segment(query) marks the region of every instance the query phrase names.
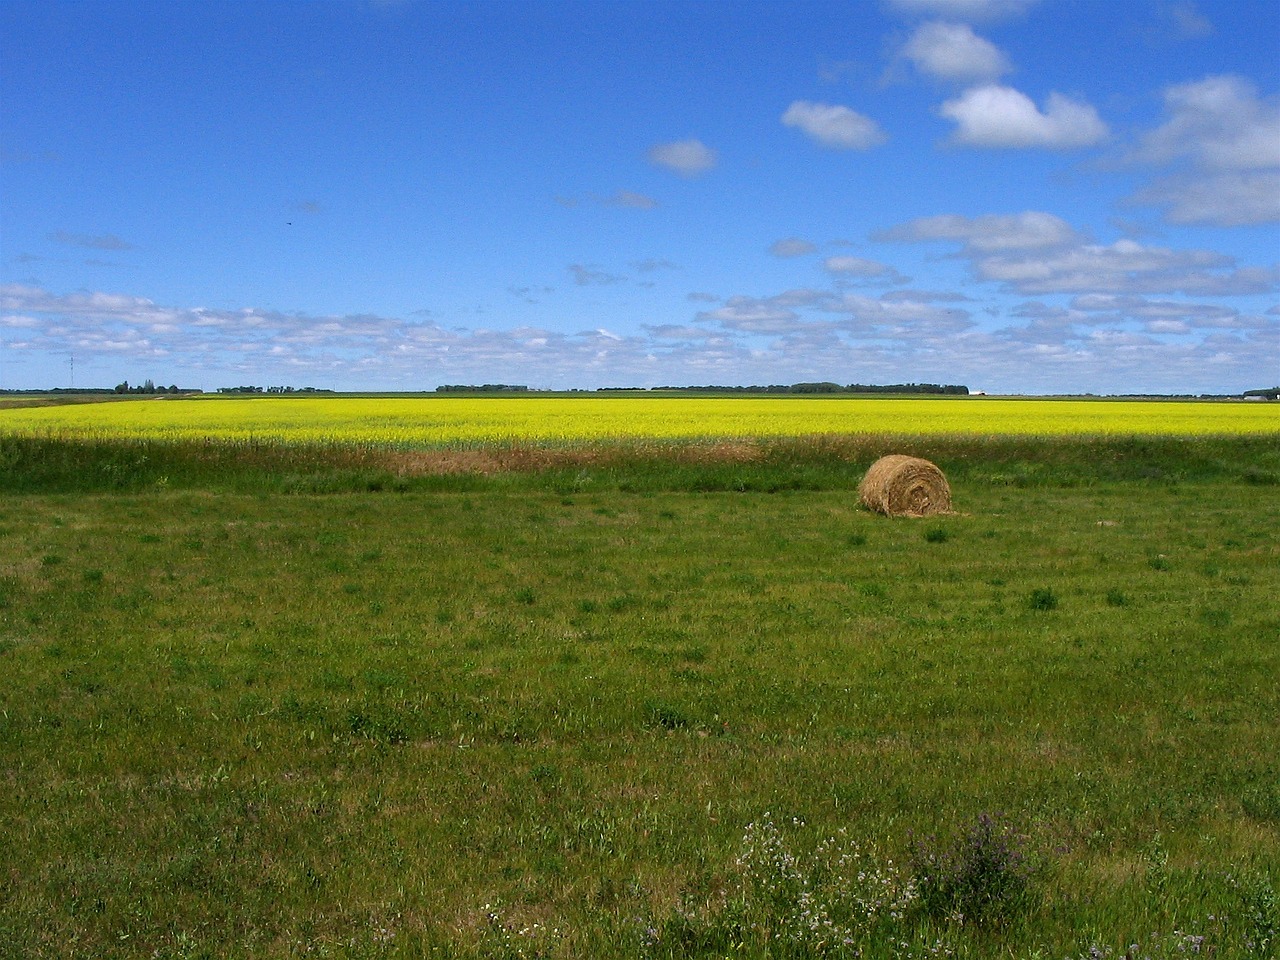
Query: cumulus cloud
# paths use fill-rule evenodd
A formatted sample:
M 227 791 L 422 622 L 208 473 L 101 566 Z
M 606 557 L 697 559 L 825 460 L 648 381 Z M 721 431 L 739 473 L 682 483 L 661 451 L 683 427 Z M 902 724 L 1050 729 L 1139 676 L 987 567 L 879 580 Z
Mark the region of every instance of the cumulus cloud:
M 908 301 L 920 303 L 939 302 L 966 302 L 972 299 L 965 294 L 955 291 L 937 291 L 913 289 L 902 289 L 887 292 L 879 298 L 885 302 Z
M 791 332 L 801 320 L 796 307 L 812 303 L 817 297 L 806 291 L 803 296 L 792 291 L 774 297 L 762 298 L 740 295 L 731 297 L 719 308 L 700 312 L 695 316 L 698 321 L 715 323 L 728 330 L 756 334 L 783 334 Z
M 1078 241 L 1079 235 L 1070 224 L 1055 215 L 1038 211 L 1027 211 L 1010 215 L 991 214 L 971 218 L 958 215 L 941 215 L 913 220 L 874 235 L 874 239 L 897 242 L 960 241 L 973 251 L 986 252 L 1051 248 Z
M 888 137 L 875 121 L 845 106 L 799 100 L 792 103 L 782 116 L 781 121 L 786 126 L 797 128 L 817 144 L 834 149 L 867 150 L 887 142 Z
M 900 290 L 877 297 L 810 289 L 789 290 L 772 296 L 734 296 L 689 324 L 673 322 L 648 326 L 634 335 L 595 326 L 572 334 L 530 326 L 507 329 L 445 329 L 438 324 L 375 316 L 330 316 L 166 306 L 134 295 L 94 292 L 57 295 L 36 286 L 0 286 L 0 325 L 11 331 L 5 344 L 11 358 L 42 352 L 110 361 L 126 377 L 139 360 L 164 359 L 167 368 L 208 377 L 356 378 L 390 388 L 417 389 L 450 382 L 526 382 L 533 369 L 544 386 L 691 383 L 760 383 L 831 379 L 844 382 L 926 381 L 960 383 L 997 392 L 1071 392 L 1085 384 L 1095 392 L 1223 392 L 1266 379 L 1280 350 L 1280 326 L 1271 315 L 1237 315 L 1210 304 L 1131 294 L 1083 293 L 1065 307 L 1026 303 L 999 329 L 984 329 L 968 310 L 946 306 L 961 295 Z
M 327 375 L 368 378 L 375 382 L 420 389 L 434 382 L 525 382 L 531 369 L 552 383 L 577 386 L 593 379 L 604 384 L 650 380 L 691 371 L 689 382 L 706 382 L 707 370 L 738 369 L 752 356 L 749 350 L 710 335 L 694 336 L 695 345 L 651 336 L 626 336 L 601 328 L 568 334 L 531 327 L 508 329 L 446 329 L 434 323 L 373 316 L 315 316 L 248 309 L 236 310 L 166 307 L 140 297 L 101 293 L 57 295 L 35 286 L 0 286 L 0 323 L 21 335 L 6 340 L 9 355 L 62 354 L 70 347 L 90 364 L 94 357 L 129 366 L 150 359 L 164 359 L 169 368 L 222 376 L 251 375 L 256 378 Z
M 1225 75 L 1169 87 L 1164 94 L 1165 121 L 1142 137 L 1128 156 L 1131 161 L 1174 168 L 1172 172 L 1154 181 L 1131 198 L 1135 203 L 1164 207 L 1169 220 L 1176 223 L 1236 226 L 1280 221 L 1280 97 L 1262 98 L 1253 84 L 1240 77 Z
M 974 323 L 968 311 L 963 309 L 937 306 L 928 300 L 898 297 L 875 297 L 847 294 L 822 303 L 821 309 L 826 313 L 846 314 L 849 318 L 843 327 L 855 335 L 906 341 L 934 340 L 944 336 L 952 336 L 972 327 Z
M 975 34 L 967 24 L 930 21 L 919 26 L 904 46 L 902 55 L 915 64 L 917 69 L 932 76 L 949 81 L 993 81 L 1012 68 L 1003 53 L 991 42 Z
M 1137 321 L 1148 333 L 1187 333 L 1197 330 L 1228 330 L 1255 331 L 1263 329 L 1269 323 L 1263 316 L 1244 314 L 1233 308 L 1221 305 L 1130 296 L 1090 294 L 1074 297 L 1070 303 L 1071 309 L 1087 314 L 1093 322 L 1105 321 L 1114 323 L 1129 320 Z
M 706 328 L 687 325 L 669 324 L 661 324 L 657 325 L 646 325 L 644 329 L 652 336 L 661 340 L 683 341 L 702 340 L 715 336 L 714 332 Z
M 695 138 L 684 140 L 654 145 L 648 152 L 648 159 L 653 164 L 670 170 L 684 177 L 694 177 L 715 167 L 717 163 L 717 153 Z
M 878 277 L 892 273 L 891 268 L 884 264 L 872 260 L 851 256 L 833 256 L 825 259 L 822 265 L 826 271 L 833 274 L 856 277 Z
M 1133 203 L 1165 208 L 1167 220 L 1176 224 L 1205 224 L 1224 227 L 1244 226 L 1280 222 L 1280 170 L 1274 171 L 1182 174 L 1161 178 L 1136 192 L 1131 199 Z
M 1263 293 L 1275 288 L 1280 277 L 1277 269 L 1238 267 L 1231 257 L 1209 251 L 1193 250 L 1182 251 L 1143 245 L 1125 238 L 1109 245 L 1083 244 L 1041 252 L 1024 251 L 975 257 L 973 266 L 980 279 L 1000 282 L 1017 291 L 1028 294 L 1093 292 L 1106 293 L 1181 293 L 1193 295 L 1241 295 Z
M 1092 106 L 1057 93 L 1050 93 L 1042 112 L 1028 96 L 1013 88 L 999 85 L 985 85 L 967 90 L 957 98 L 945 102 L 940 109 L 942 115 L 958 124 L 952 138 L 955 143 L 968 146 L 998 148 L 1039 148 L 1064 150 L 1094 145 L 1105 139 L 1109 131 Z
M 898 285 L 908 283 L 911 279 L 904 276 L 891 266 L 869 259 L 846 255 L 826 257 L 823 263 L 823 269 L 839 281 L 859 280 Z
M 1280 98 L 1261 98 L 1253 84 L 1243 78 L 1232 76 L 1213 76 L 1197 82 L 1170 86 L 1164 93 L 1165 122 L 1142 138 L 1134 156 L 1138 160 L 1153 163 L 1165 163 L 1188 158 L 1204 168 L 1222 170 L 1256 170 L 1280 167 Z
M 1247 295 L 1273 291 L 1280 282 L 1280 268 L 1241 267 L 1231 256 L 1204 250 L 1176 250 L 1122 239 L 1108 245 L 1089 243 L 1066 222 L 1051 214 L 1031 211 L 1015 215 L 990 215 L 974 218 L 951 215 L 917 219 L 875 234 L 875 240 L 903 242 L 953 241 L 962 244 L 961 256 L 967 259 L 979 280 L 1001 283 L 1010 290 L 1025 294 L 1128 294 Z

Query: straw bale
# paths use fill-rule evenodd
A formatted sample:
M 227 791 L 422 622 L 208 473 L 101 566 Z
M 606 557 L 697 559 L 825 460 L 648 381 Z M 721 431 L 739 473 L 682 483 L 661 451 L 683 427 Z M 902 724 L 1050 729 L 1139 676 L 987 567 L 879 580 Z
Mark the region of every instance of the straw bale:
M 921 517 L 951 512 L 951 498 L 949 485 L 942 471 L 930 461 L 910 456 L 894 454 L 879 458 L 868 470 L 859 487 L 859 497 L 866 508 L 891 516 Z

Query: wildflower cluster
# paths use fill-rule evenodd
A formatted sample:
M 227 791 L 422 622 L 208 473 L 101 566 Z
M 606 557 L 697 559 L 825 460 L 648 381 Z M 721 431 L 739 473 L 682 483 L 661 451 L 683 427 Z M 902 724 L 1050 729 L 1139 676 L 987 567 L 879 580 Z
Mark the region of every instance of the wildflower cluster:
M 1242 915 L 1240 919 L 1248 948 L 1252 951 L 1251 955 L 1259 957 L 1275 957 L 1280 955 L 1280 897 L 1267 877 L 1260 875 L 1246 875 L 1242 877 L 1229 876 L 1229 882 L 1242 893 Z
M 746 827 L 738 864 L 743 877 L 742 904 L 747 930 L 767 941 L 774 941 L 810 955 L 858 954 L 858 947 L 877 935 L 887 935 L 904 920 L 917 895 L 915 884 L 889 860 L 880 861 L 873 847 L 864 849 L 843 831 L 820 842 L 809 855 L 801 856 L 793 850 L 779 828 L 768 815 Z M 797 819 L 791 826 L 803 826 Z
M 503 918 L 500 907 L 487 903 L 482 910 L 485 922 L 480 944 L 480 955 L 488 960 L 543 960 L 550 956 L 561 935 L 558 929 L 536 922 L 518 924 Z
M 1145 943 L 1134 942 L 1129 944 L 1123 954 L 1116 954 L 1110 947 L 1092 945 L 1076 960 L 1107 960 L 1111 958 L 1118 960 L 1173 960 L 1179 958 L 1213 954 L 1216 950 L 1204 935 L 1189 934 L 1175 929 L 1172 934 L 1164 937 L 1154 933 Z

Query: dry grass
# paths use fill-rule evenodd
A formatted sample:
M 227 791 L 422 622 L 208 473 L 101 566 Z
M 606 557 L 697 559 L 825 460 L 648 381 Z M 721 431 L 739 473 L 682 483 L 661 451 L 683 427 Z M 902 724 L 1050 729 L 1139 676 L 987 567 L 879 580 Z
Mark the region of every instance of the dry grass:
M 558 447 L 526 445 L 461 449 L 436 449 L 405 451 L 389 451 L 376 457 L 390 472 L 402 477 L 474 474 L 485 476 L 516 472 L 532 472 L 553 469 L 606 467 L 641 458 L 660 457 L 679 464 L 741 464 L 759 462 L 767 455 L 766 444 L 755 440 L 728 441 L 679 444 L 635 444 L 562 446 Z

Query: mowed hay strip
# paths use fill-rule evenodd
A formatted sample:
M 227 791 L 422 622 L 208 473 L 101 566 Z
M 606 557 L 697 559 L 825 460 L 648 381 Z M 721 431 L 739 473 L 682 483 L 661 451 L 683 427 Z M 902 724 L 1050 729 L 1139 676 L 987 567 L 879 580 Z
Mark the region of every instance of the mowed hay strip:
M 859 498 L 868 509 L 890 516 L 921 517 L 951 512 L 951 497 L 949 485 L 942 471 L 930 461 L 910 456 L 894 454 L 882 457 L 869 468 L 859 487 Z

